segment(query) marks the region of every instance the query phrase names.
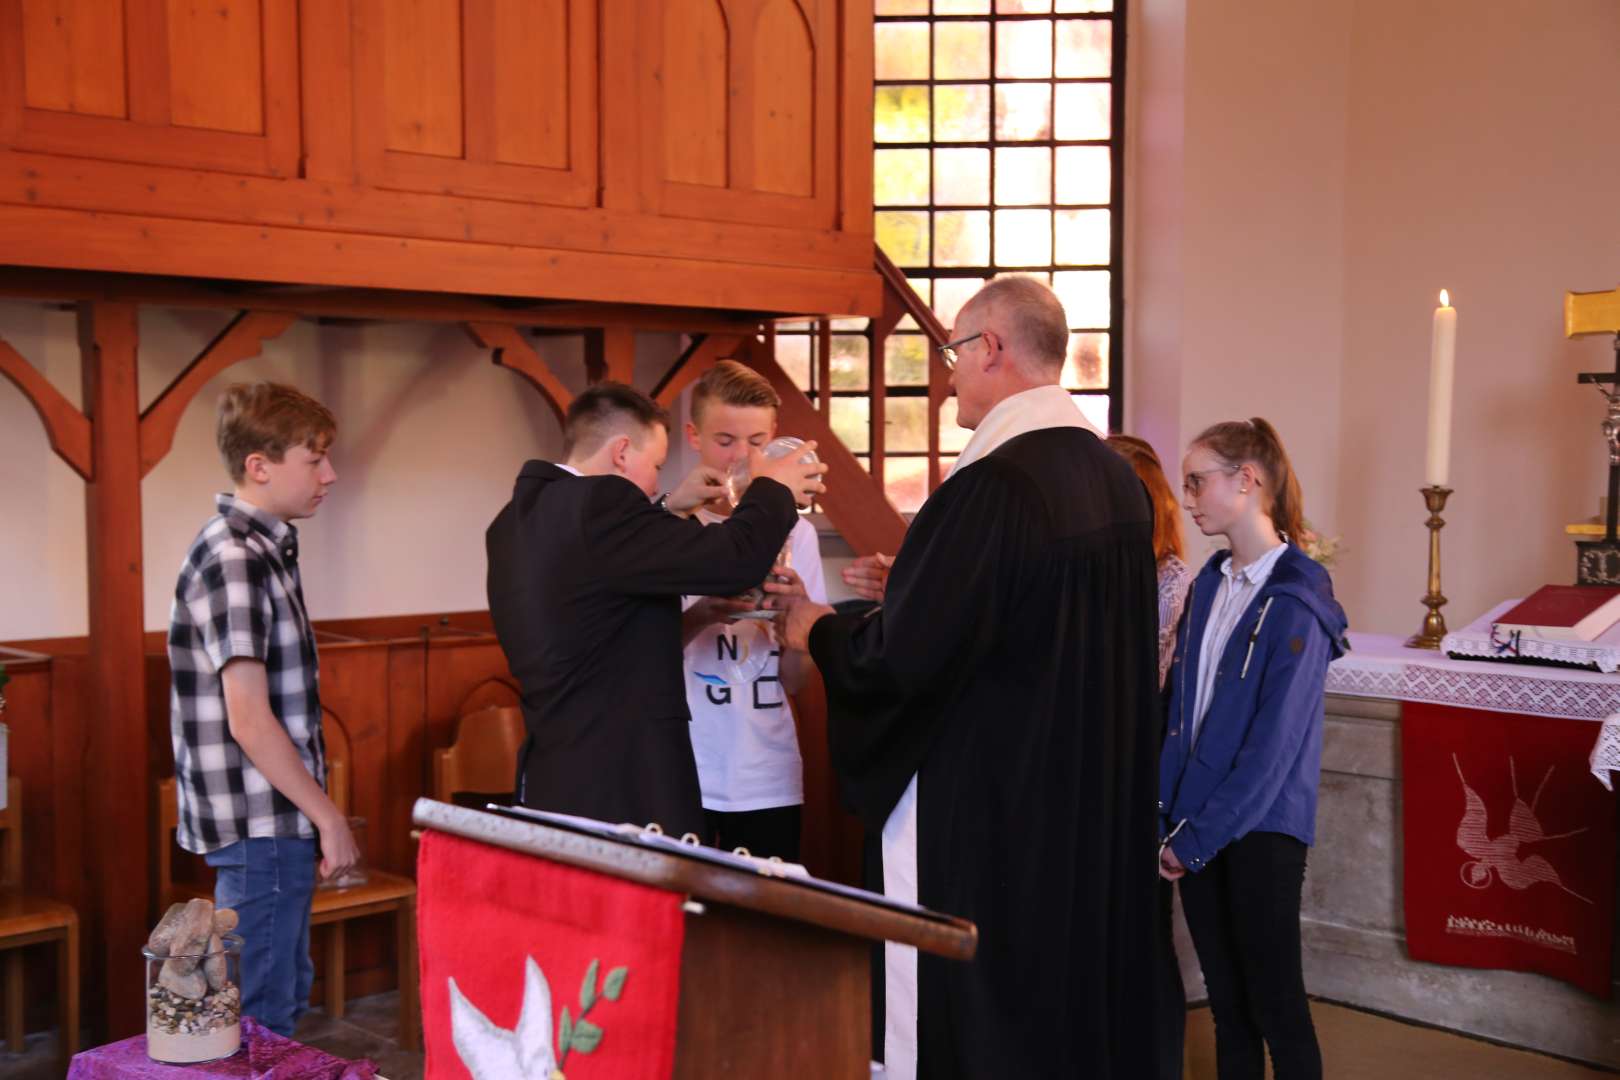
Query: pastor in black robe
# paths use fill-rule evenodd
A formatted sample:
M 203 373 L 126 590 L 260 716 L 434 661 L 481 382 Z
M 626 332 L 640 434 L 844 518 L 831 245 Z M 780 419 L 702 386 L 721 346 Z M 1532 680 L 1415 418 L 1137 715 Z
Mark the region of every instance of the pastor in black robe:
M 947 479 L 917 515 L 893 564 L 882 605 L 864 615 L 825 615 L 812 628 L 809 648 L 827 683 L 832 757 L 844 799 L 875 838 L 906 833 L 895 807 L 914 808 L 916 898 L 923 906 L 971 919 L 980 929 L 978 956 L 966 964 L 922 954 L 917 965 L 916 1075 L 927 1078 L 1040 1077 L 1139 1078 L 1153 1075 L 1158 690 L 1156 582 L 1151 505 L 1132 468 L 1086 428 L 1071 425 L 1018 434 Z

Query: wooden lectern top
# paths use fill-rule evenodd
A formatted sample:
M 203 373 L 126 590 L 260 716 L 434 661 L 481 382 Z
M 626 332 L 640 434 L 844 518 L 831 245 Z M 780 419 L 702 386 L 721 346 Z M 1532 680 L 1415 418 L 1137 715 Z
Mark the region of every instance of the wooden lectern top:
M 519 816 L 475 810 L 422 798 L 413 807 L 413 824 L 702 899 L 810 924 L 848 935 L 914 946 L 923 951 L 965 961 L 976 953 L 978 931 L 970 921 L 895 902 L 879 895 L 812 878 L 780 877 L 683 853 L 677 844 L 657 845 L 640 840 L 636 834 L 612 834 L 523 819 Z

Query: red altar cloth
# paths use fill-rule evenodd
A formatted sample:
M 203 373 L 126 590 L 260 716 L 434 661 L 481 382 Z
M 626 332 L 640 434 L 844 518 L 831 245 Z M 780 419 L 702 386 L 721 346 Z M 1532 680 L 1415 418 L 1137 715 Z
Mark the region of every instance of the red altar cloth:
M 1405 918 L 1409 953 L 1416 960 L 1462 966 L 1537 972 L 1563 979 L 1599 997 L 1610 997 L 1615 903 L 1615 799 L 1587 771 L 1594 729 L 1589 721 L 1518 715 L 1407 701 L 1402 710 L 1402 748 Z
M 673 1068 L 684 920 L 680 895 L 430 830 L 421 839 L 418 868 L 421 987 L 427 1077 L 485 1080 L 526 1075 L 545 1080 L 559 1067 L 570 1080 L 666 1080 Z

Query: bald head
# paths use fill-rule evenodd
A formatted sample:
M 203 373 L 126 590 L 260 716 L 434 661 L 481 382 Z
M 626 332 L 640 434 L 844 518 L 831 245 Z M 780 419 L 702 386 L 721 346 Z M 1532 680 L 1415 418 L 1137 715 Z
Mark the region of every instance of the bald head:
M 1050 288 L 1029 276 L 1000 277 L 988 283 L 968 301 L 957 321 L 960 327 L 971 318 L 977 326 L 992 327 L 1005 337 L 1008 352 L 1032 374 L 1055 379 L 1061 372 L 1067 351 L 1069 332 L 1062 304 Z

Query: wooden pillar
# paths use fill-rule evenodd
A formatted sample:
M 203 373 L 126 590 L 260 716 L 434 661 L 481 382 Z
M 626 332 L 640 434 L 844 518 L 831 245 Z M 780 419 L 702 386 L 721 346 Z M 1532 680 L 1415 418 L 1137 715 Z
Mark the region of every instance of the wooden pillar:
M 588 381 L 593 384 L 606 379 L 634 386 L 635 330 L 626 326 L 610 326 L 587 331 L 585 337 L 585 359 Z
M 137 374 L 137 309 L 133 304 L 86 302 L 80 304 L 78 318 L 82 362 L 83 408 L 92 425 L 92 478 L 86 485 L 89 610 L 89 723 L 85 725 L 84 774 L 86 837 L 87 921 L 92 927 L 89 986 L 99 984 L 105 996 L 105 1039 L 119 1039 L 136 1033 L 145 1025 L 140 950 L 148 931 L 149 864 L 147 818 L 150 778 L 144 684 L 141 476 Z M 104 828 L 114 821 L 141 821 L 139 828 Z

